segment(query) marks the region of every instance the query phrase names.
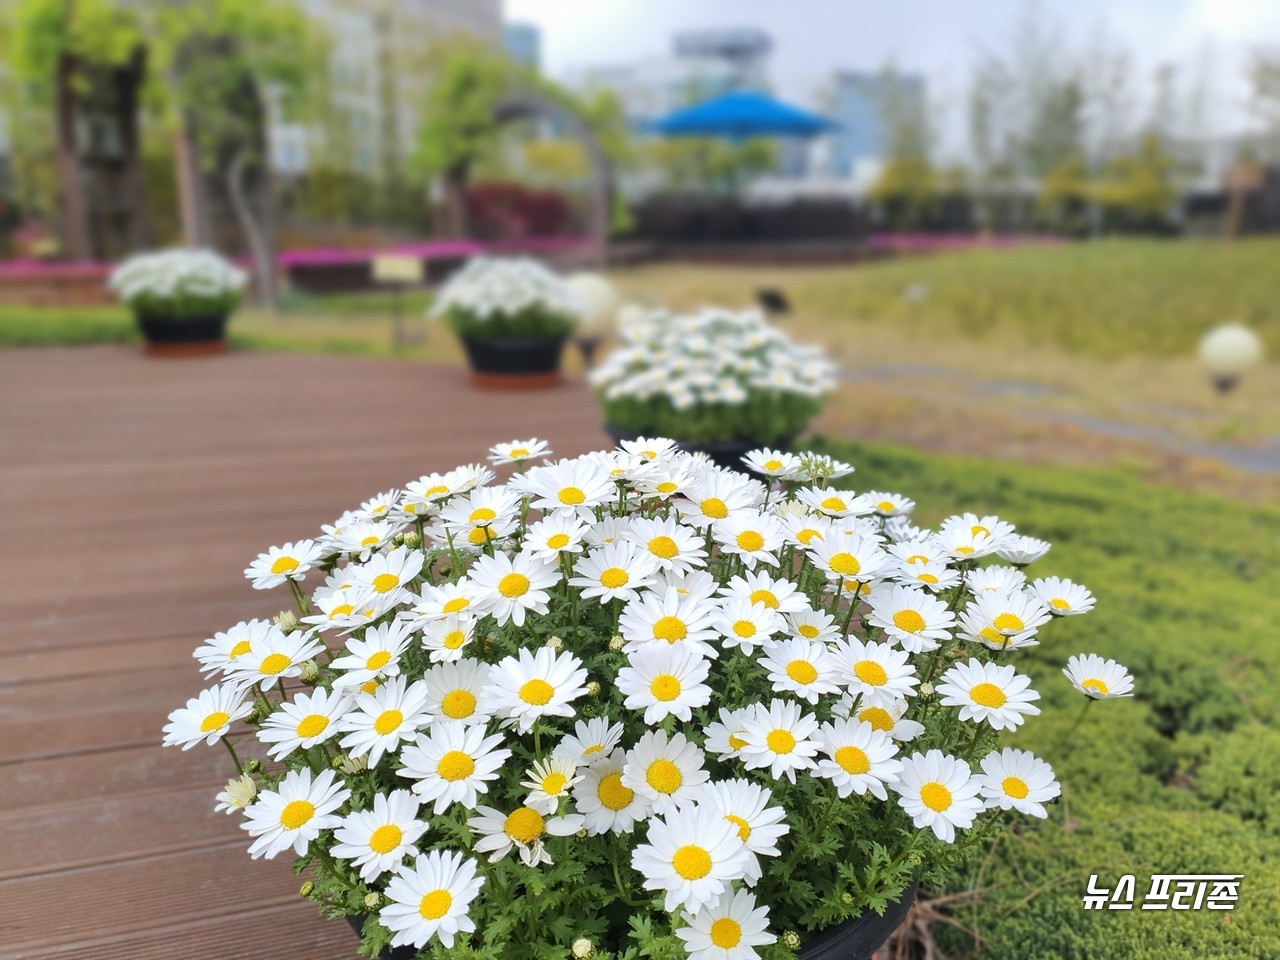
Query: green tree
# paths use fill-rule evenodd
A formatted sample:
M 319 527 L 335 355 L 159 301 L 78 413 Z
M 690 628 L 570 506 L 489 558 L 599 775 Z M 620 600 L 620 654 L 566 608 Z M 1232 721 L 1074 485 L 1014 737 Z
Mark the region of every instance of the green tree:
M 1107 165 L 1095 189 L 1095 194 L 1106 216 L 1108 225 L 1111 229 L 1162 232 L 1170 228 L 1169 214 L 1177 198 L 1173 161 L 1158 136 L 1148 131 L 1140 140 L 1134 152 L 1115 156 Z

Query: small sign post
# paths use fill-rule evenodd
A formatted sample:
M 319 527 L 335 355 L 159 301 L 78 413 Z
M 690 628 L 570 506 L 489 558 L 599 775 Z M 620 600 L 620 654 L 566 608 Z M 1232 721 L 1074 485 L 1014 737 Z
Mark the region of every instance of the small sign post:
M 390 286 L 394 290 L 393 307 L 393 346 L 397 347 L 407 343 L 403 327 L 403 293 L 405 289 L 422 285 L 425 279 L 423 262 L 419 257 L 393 254 L 384 254 L 375 257 L 372 262 L 372 275 L 375 283 Z

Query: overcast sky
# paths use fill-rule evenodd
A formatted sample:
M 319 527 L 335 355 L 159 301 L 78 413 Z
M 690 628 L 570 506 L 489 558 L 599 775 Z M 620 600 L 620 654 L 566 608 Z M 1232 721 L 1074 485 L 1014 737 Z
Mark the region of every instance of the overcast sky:
M 505 0 L 508 20 L 536 23 L 542 30 L 544 67 L 553 77 L 571 77 L 583 67 L 623 63 L 669 55 L 671 33 L 684 29 L 745 26 L 761 28 L 774 38 L 772 73 L 778 93 L 802 104 L 811 102 L 822 81 L 838 68 L 876 70 L 887 63 L 928 76 L 932 101 L 949 114 L 961 110 L 970 65 L 981 49 L 1007 50 L 1014 32 L 1032 4 L 1062 31 L 1064 46 L 1079 53 L 1100 30 L 1132 51 L 1139 72 L 1148 77 L 1160 63 L 1172 62 L 1189 74 L 1207 62 L 1219 132 L 1247 123 L 1245 69 L 1251 49 L 1260 45 L 1280 49 L 1280 0 L 829 0 Z

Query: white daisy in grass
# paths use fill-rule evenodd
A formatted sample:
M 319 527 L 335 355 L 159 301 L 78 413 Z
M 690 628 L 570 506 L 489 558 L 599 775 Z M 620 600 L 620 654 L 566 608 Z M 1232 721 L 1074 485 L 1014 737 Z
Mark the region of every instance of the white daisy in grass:
M 722 645 L 728 649 L 736 648 L 749 655 L 766 641 L 784 629 L 784 621 L 778 613 L 766 606 L 741 599 L 727 599 L 721 606 L 714 619 L 715 628 L 722 639 Z
M 375 594 L 367 588 L 349 585 L 337 589 L 324 587 L 317 589 L 311 598 L 311 605 L 318 613 L 300 618 L 302 622 L 312 625 L 321 631 L 336 630 L 347 632 L 366 626 L 379 618 L 402 598 Z
M 657 560 L 649 552 L 626 540 L 616 540 L 590 552 L 576 562 L 573 569 L 577 575 L 568 580 L 569 584 L 581 588 L 581 599 L 599 598 L 602 602 L 633 599 L 639 591 L 654 584 L 658 566 Z
M 851 635 L 836 642 L 831 649 L 837 663 L 838 674 L 853 695 L 862 697 L 860 702 L 881 704 L 913 696 L 919 680 L 915 668 L 910 662 L 908 652 L 884 642 L 865 641 Z
M 554 513 L 528 526 L 522 542 L 522 550 L 539 560 L 551 563 L 558 563 L 564 554 L 576 554 L 582 552 L 588 525 L 575 513 Z
M 718 636 L 714 620 L 718 608 L 708 600 L 680 592 L 679 588 L 668 587 L 664 592 L 647 591 L 628 603 L 623 610 L 619 619 L 619 633 L 625 641 L 624 651 L 630 653 L 653 643 L 687 646 L 710 658 L 718 658 L 718 650 L 713 642 Z M 716 584 L 712 579 L 711 588 Z
M 765 571 L 749 571 L 733 577 L 719 592 L 720 596 L 731 599 L 745 599 L 751 603 L 761 605 L 785 615 L 802 613 L 811 611 L 808 599 L 792 581 L 774 577 Z
M 981 773 L 978 777 L 982 796 L 989 809 L 1013 810 L 1043 819 L 1048 815 L 1044 805 L 1060 795 L 1061 789 L 1049 764 L 1026 751 L 1008 748 L 990 753 L 981 760 Z
M 889 554 L 905 568 L 909 568 L 920 565 L 947 564 L 951 558 L 934 537 L 923 537 L 891 543 L 886 548 Z
M 621 739 L 623 731 L 622 724 L 613 723 L 606 717 L 598 717 L 583 721 L 576 721 L 573 733 L 565 735 L 557 745 L 554 752 L 569 757 L 578 765 L 589 765 L 601 762 L 610 755 Z
M 862 495 L 871 504 L 876 515 L 883 518 L 899 517 L 910 514 L 914 509 L 916 505 L 914 501 L 900 494 L 880 491 L 868 491 Z
M 832 708 L 833 717 L 851 719 L 885 733 L 895 742 L 909 742 L 924 732 L 924 727 L 920 723 L 905 718 L 909 705 L 905 698 L 880 702 L 863 702 L 866 698 L 846 693 Z
M 983 593 L 964 609 L 960 618 L 961 633 L 967 639 L 980 642 L 992 649 L 1012 649 L 1035 644 L 1036 629 L 1051 619 L 1051 614 L 1038 597 L 1029 590 L 1011 594 Z
M 619 442 L 619 448 L 631 456 L 650 461 L 659 461 L 668 459 L 675 455 L 679 452 L 675 441 L 669 438 L 653 437 L 638 437 L 632 440 L 624 440 Z
M 350 797 L 350 791 L 338 780 L 334 771 L 326 770 L 314 777 L 308 768 L 288 772 L 275 789 L 262 791 L 256 802 L 245 809 L 245 818 L 240 826 L 256 839 L 248 849 L 252 858 L 264 857 L 270 859 L 291 847 L 299 857 L 305 854 L 310 843 L 319 837 L 322 831 L 332 829 L 340 823 L 341 818 L 336 812 Z
M 331 538 L 331 545 L 336 552 L 350 555 L 357 558 L 362 562 L 366 561 L 376 552 L 389 545 L 397 533 L 403 529 L 403 524 L 397 522 L 357 520 L 334 528 Z
M 250 685 L 257 683 L 263 689 L 284 679 L 296 677 L 301 673 L 303 663 L 313 658 L 326 648 L 314 630 L 285 632 L 273 624 L 270 628 L 251 638 L 249 651 L 237 657 L 228 674 L 235 682 Z
M 854 472 L 854 466 L 824 454 L 808 453 L 800 456 L 800 464 L 792 478 L 802 482 L 824 484 L 831 480 L 838 479 Z
M 841 688 L 837 678 L 837 661 L 823 642 L 798 638 L 786 638 L 778 641 L 765 641 L 759 662 L 766 670 L 775 691 L 790 693 L 812 704 L 816 704 L 821 696 L 838 693 Z
M 458 935 L 474 933 L 475 925 L 467 913 L 469 905 L 478 895 L 484 883 L 484 876 L 478 876 L 475 862 L 460 852 L 434 850 L 418 857 L 411 867 L 403 868 L 389 881 L 384 894 L 388 902 L 378 913 L 379 922 L 393 933 L 392 946 L 422 948 L 434 937 L 447 949 L 452 948 Z
M 280 760 L 299 749 L 308 749 L 331 738 L 339 732 L 341 719 L 352 706 L 352 700 L 335 691 L 317 688 L 310 692 L 299 692 L 292 701 L 282 702 L 263 722 L 257 733 L 258 740 L 269 745 L 268 754 L 272 759 Z
M 759 955 L 755 947 L 773 944 L 777 938 L 768 928 L 768 907 L 757 906 L 755 898 L 749 891 L 742 889 L 735 892 L 726 891 L 715 902 L 692 914 L 684 915 L 685 924 L 675 931 L 677 936 L 685 942 L 685 950 L 690 960 L 756 960 Z
M 362 503 L 359 509 L 356 513 L 366 519 L 374 520 L 381 519 L 392 514 L 401 495 L 401 491 L 395 489 L 376 494 Z
M 215 796 L 215 812 L 224 812 L 229 815 L 238 812 L 243 812 L 257 797 L 257 786 L 252 776 L 244 774 L 229 780 L 222 791 Z
M 699 806 L 654 817 L 649 822 L 645 843 L 639 844 L 634 848 L 631 862 L 634 869 L 642 875 L 644 888 L 664 894 L 664 909 L 670 913 L 681 907 L 690 912 L 719 901 L 721 894 L 730 889 L 733 882 L 743 878 L 748 864 L 748 849 L 741 840 L 736 826 L 711 806 Z
M 754 712 L 758 705 L 753 705 L 735 710 L 720 708 L 717 721 L 708 724 L 704 729 L 706 750 L 720 757 L 739 757 L 741 749 L 746 745 L 746 718 Z
M 779 515 L 788 543 L 807 548 L 825 539 L 829 534 L 833 525 L 830 519 L 817 514 L 788 512 Z M 788 502 L 786 506 L 792 506 L 795 502 Z
M 675 504 L 685 523 L 704 529 L 737 513 L 757 509 L 764 496 L 764 486 L 756 482 L 744 483 L 740 475 L 708 467 L 698 473 L 695 480 L 684 492 L 684 497 Z
M 664 730 L 648 731 L 627 753 L 622 783 L 643 796 L 652 806 L 656 814 L 661 815 L 696 802 L 699 787 L 710 778 L 704 766 L 704 753 L 695 745 L 678 732 L 669 736 Z
M 809 557 L 815 566 L 824 572 L 829 580 L 841 580 L 865 583 L 877 578 L 885 572 L 889 564 L 888 558 L 876 540 L 869 538 L 829 534 L 825 539 L 811 543 L 808 548 Z
M 630 654 L 628 665 L 617 671 L 616 686 L 625 697 L 624 706 L 629 709 L 644 711 L 644 723 L 651 725 L 658 723 L 668 716 L 673 716 L 686 723 L 692 719 L 692 709 L 710 703 L 712 690 L 706 683 L 709 671 L 709 661 L 687 645 L 647 644 Z
M 491 447 L 487 459 L 496 465 L 513 464 L 519 466 L 535 458 L 550 456 L 552 452 L 547 442 L 536 438 L 531 438 L 527 440 L 516 440 L 497 444 Z
M 473 659 L 461 659 L 437 663 L 424 673 L 423 679 L 427 687 L 425 710 L 438 720 L 453 721 L 465 724 L 485 724 L 492 718 L 486 702 L 482 701 L 482 691 L 487 681 L 490 668 L 487 664 Z
M 743 510 L 712 525 L 713 538 L 720 546 L 720 554 L 737 556 L 748 570 L 753 570 L 760 562 L 775 568 L 778 564 L 777 551 L 785 544 L 785 530 L 779 520 L 771 514 L 750 510 Z
M 888 799 L 885 785 L 896 782 L 903 765 L 897 758 L 898 747 L 889 734 L 867 723 L 847 718 L 838 718 L 819 727 L 817 737 L 823 757 L 819 761 L 814 775 L 831 780 L 841 798 L 869 793 L 883 801 Z
M 904 565 L 893 576 L 898 582 L 928 590 L 934 594 L 953 588 L 961 582 L 960 573 L 942 561 Z
M 631 522 L 623 534 L 624 539 L 635 544 L 638 549 L 651 556 L 661 570 L 682 574 L 705 566 L 707 555 L 703 540 L 695 531 L 671 518 L 640 518 Z
M 955 839 L 955 828 L 968 828 L 985 807 L 979 797 L 980 783 L 965 762 L 931 749 L 925 754 L 915 753 L 905 759 L 898 780 L 892 787 L 899 795 L 899 804 L 919 829 L 931 829 L 939 839 L 952 844 Z
M 482 697 L 496 716 L 503 718 L 507 725 L 515 725 L 521 733 L 528 733 L 539 718 L 552 716 L 573 717 L 572 702 L 586 693 L 587 672 L 578 658 L 567 652 L 558 653 L 546 646 L 533 651 L 521 648 L 516 657 L 507 657 L 491 668 Z
M 922 590 L 896 584 L 886 591 L 877 591 L 870 601 L 869 624 L 883 630 L 886 639 L 897 643 L 910 653 L 921 653 L 937 649 L 941 641 L 951 640 L 951 629 L 955 624 L 955 615 L 943 601 Z
M 570 789 L 581 780 L 576 763 L 566 755 L 553 753 L 548 759 L 536 761 L 521 785 L 530 791 L 524 804 L 545 816 L 555 814 L 562 800 L 568 797 Z
M 500 626 L 510 622 L 522 627 L 528 613 L 546 614 L 550 597 L 546 590 L 562 580 L 557 566 L 520 553 L 513 558 L 500 554 L 479 557 L 469 570 L 469 579 L 478 599 L 476 606 L 478 611 L 491 614 Z
M 741 458 L 743 463 L 754 472 L 773 479 L 782 479 L 788 477 L 799 465 L 799 458 L 793 454 L 768 448 L 760 448 L 749 452 Z
M 1069 657 L 1067 666 L 1063 671 L 1076 689 L 1093 699 L 1107 699 L 1133 695 L 1133 679 L 1125 668 L 1115 661 L 1093 654 L 1080 654 Z
M 1017 566 L 1025 566 L 1044 556 L 1051 549 L 1051 543 L 1028 536 L 1014 534 L 1003 540 L 997 551 L 998 555 L 1003 559 Z
M 398 602 L 406 596 L 407 587 L 421 572 L 425 558 L 421 550 L 413 550 L 403 547 L 398 547 L 386 553 L 374 556 L 366 563 L 353 566 L 350 572 L 357 585 L 365 587 L 373 594 L 393 599 Z
M 409 645 L 411 637 L 411 627 L 401 620 L 367 628 L 362 638 L 351 637 L 347 639 L 345 646 L 347 654 L 334 660 L 330 666 L 341 674 L 333 681 L 335 689 L 346 690 L 363 686 L 371 681 L 378 681 L 400 675 L 400 658 Z
M 840 635 L 840 629 L 834 617 L 822 610 L 808 610 L 803 612 L 787 614 L 784 618 L 784 631 L 787 635 L 826 644 L 834 643 Z
M 874 504 L 864 495 L 855 494 L 851 491 L 843 490 L 827 487 L 805 487 L 796 492 L 796 500 L 805 506 L 812 512 L 831 518 L 842 518 L 860 516 L 874 512 Z
M 231 672 L 237 659 L 250 651 L 252 639 L 263 636 L 275 626 L 269 621 L 256 619 L 240 623 L 225 632 L 218 632 L 203 645 L 196 648 L 192 654 L 200 664 L 202 672 L 207 676 L 217 672 Z
M 785 776 L 794 784 L 796 771 L 814 769 L 814 757 L 818 751 L 818 744 L 813 738 L 819 723 L 815 716 L 803 712 L 799 704 L 774 699 L 767 708 L 761 707 L 745 718 L 745 735 L 746 745 L 741 748 L 740 754 L 748 769 L 767 768 L 775 779 Z
M 1085 587 L 1070 580 L 1056 577 L 1037 579 L 1031 586 L 1032 590 L 1053 616 L 1066 616 L 1086 613 L 1093 609 L 1096 601 L 1090 591 Z
M 965 662 L 957 662 L 945 671 L 936 688 L 942 698 L 941 705 L 960 707 L 959 717 L 963 721 L 987 721 L 994 730 L 1014 729 L 1023 723 L 1025 714 L 1037 715 L 1041 711 L 1033 703 L 1040 695 L 1030 688 L 1030 678 L 1016 673 L 1012 665 L 1003 665 L 971 659 Z
M 417 734 L 412 744 L 401 751 L 400 756 L 403 765 L 398 775 L 413 780 L 412 791 L 425 802 L 433 802 L 435 815 L 443 814 L 455 802 L 469 810 L 475 808 L 479 794 L 488 792 L 488 784 L 499 777 L 499 769 L 512 752 L 502 747 L 502 735 L 485 736 L 487 730 L 481 725 L 445 721 L 432 724 L 425 733 Z
M 253 711 L 253 705 L 245 696 L 245 688 L 235 683 L 213 685 L 187 701 L 186 706 L 169 713 L 169 721 L 164 728 L 164 746 L 181 746 L 184 751 L 202 742 L 212 745 L 228 733 L 232 723 L 243 718 Z
M 465 653 L 467 645 L 475 638 L 476 617 L 451 615 L 440 619 L 427 621 L 423 627 L 421 645 L 428 653 L 431 660 L 436 663 L 441 663 L 461 660 Z
M 593 508 L 617 498 L 617 489 L 607 471 L 591 461 L 581 460 L 562 460 L 552 465 L 534 467 L 512 480 L 510 487 L 531 497 L 531 506 L 544 512 L 561 511 L 579 512 L 584 518 L 589 518 Z
M 521 861 L 532 868 L 540 863 L 551 864 L 553 860 L 543 847 L 547 836 L 563 837 L 572 835 L 584 827 L 584 818 L 578 814 L 555 817 L 545 817 L 531 807 L 521 806 L 506 814 L 492 807 L 480 805 L 477 809 L 477 815 L 468 819 L 466 824 L 481 837 L 473 847 L 476 853 L 488 853 L 490 862 L 498 862 L 514 849 L 518 850 Z
M 422 680 L 407 684 L 405 677 L 395 677 L 378 687 L 376 691 L 358 693 L 355 698 L 355 707 L 342 718 L 341 729 L 347 733 L 339 743 L 353 757 L 368 757 L 369 766 L 376 766 L 384 753 L 396 751 L 402 742 L 413 740 L 417 730 L 431 723 L 431 716 L 426 710 L 427 686 Z
M 400 866 L 407 855 L 418 853 L 415 844 L 427 829 L 427 824 L 417 819 L 420 805 L 418 800 L 407 790 L 397 790 L 387 794 L 374 794 L 372 808 L 350 812 L 334 830 L 335 843 L 330 850 L 333 856 L 350 861 L 357 867 L 364 882 L 369 883 L 386 872 Z
M 622 749 L 616 749 L 583 770 L 582 776 L 572 789 L 576 810 L 583 816 L 585 829 L 593 836 L 611 832 L 617 834 L 631 833 L 637 821 L 645 819 L 652 808 L 648 798 L 624 784 L 622 779 L 627 755 Z
M 770 806 L 772 795 L 770 791 L 745 779 L 724 780 L 705 783 L 698 802 L 700 806 L 710 807 L 718 812 L 736 828 L 739 837 L 749 852 L 748 860 L 743 879 L 748 886 L 753 886 L 763 874 L 758 857 L 777 857 L 780 853 L 776 842 L 791 831 L 785 822 L 786 812 L 782 806 Z
M 307 539 L 272 547 L 256 558 L 244 572 L 246 577 L 251 580 L 254 589 L 269 589 L 282 585 L 288 580 L 300 581 L 324 555 L 324 549 L 314 541 Z
M 413 605 L 410 612 L 402 615 L 412 622 L 419 623 L 464 614 L 473 614 L 479 611 L 480 592 L 469 578 L 465 576 L 454 582 L 436 585 L 424 584 L 420 596 L 413 601 Z

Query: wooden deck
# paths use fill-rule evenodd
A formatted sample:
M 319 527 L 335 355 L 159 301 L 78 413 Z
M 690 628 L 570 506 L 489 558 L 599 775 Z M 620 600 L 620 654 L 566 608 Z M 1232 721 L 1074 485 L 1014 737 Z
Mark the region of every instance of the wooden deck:
M 5 609 L 0 634 L 0 958 L 94 960 L 207 960 L 212 957 L 324 960 L 355 957 L 355 939 L 345 925 L 323 921 L 297 891 L 288 856 L 270 862 L 249 860 L 239 818 L 213 813 L 213 795 L 231 772 L 222 749 L 161 750 L 161 730 L 167 714 L 203 686 L 190 651 L 205 637 L 250 616 L 271 616 L 287 603 L 287 593 L 253 591 L 241 572 L 259 550 L 307 535 L 363 499 L 432 470 L 481 459 L 493 442 L 536 435 L 549 440 L 557 454 L 574 455 L 606 444 L 595 403 L 582 385 L 521 394 L 475 393 L 460 370 L 389 361 L 255 354 L 186 360 L 150 360 L 131 348 L 0 351 L 0 527 L 5 547 L 0 571 Z

